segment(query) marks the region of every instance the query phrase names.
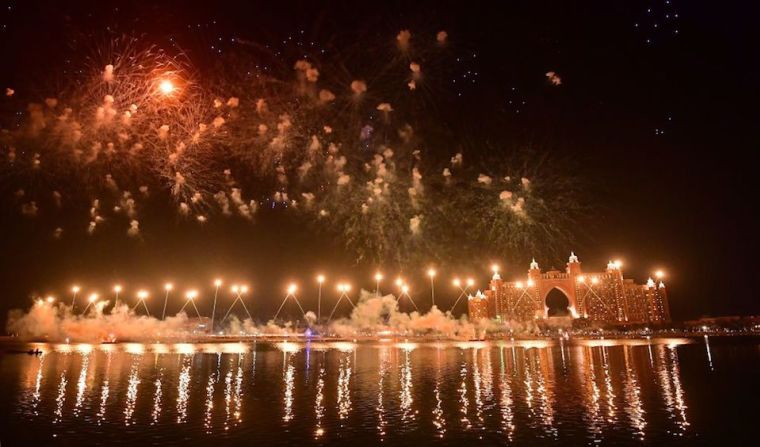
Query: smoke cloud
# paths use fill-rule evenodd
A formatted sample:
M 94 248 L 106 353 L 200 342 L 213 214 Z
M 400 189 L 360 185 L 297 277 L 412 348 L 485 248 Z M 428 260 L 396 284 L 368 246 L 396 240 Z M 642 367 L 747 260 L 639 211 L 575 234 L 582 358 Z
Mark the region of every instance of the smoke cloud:
M 282 322 L 269 321 L 263 324 L 257 324 L 249 318 L 241 320 L 233 316 L 222 322 L 217 319 L 215 329 L 227 335 L 274 336 L 302 334 L 306 327 L 314 328 L 323 335 L 350 338 L 365 336 L 432 336 L 454 339 L 466 339 L 483 338 L 489 332 L 507 332 L 527 335 L 537 333 L 535 323 L 496 323 L 489 320 L 469 321 L 465 315 L 457 319 L 448 311 L 444 312 L 434 305 L 427 313 L 414 312 L 408 313 L 399 310 L 399 300 L 392 295 L 378 296 L 373 292 L 361 290 L 355 307 L 348 317 L 334 319 L 323 326 L 315 328 L 316 315 L 308 310 L 302 320 Z M 162 320 L 151 316 L 139 315 L 125 303 L 117 302 L 110 311 L 105 312 L 110 303 L 106 300 L 96 302 L 88 306 L 84 315 L 73 312 L 64 302 L 56 305 L 40 300 L 26 312 L 16 309 L 9 313 L 7 331 L 24 339 L 82 342 L 125 341 L 154 341 L 164 339 L 185 339 L 207 333 L 202 324 L 209 324 L 208 318 L 201 320 L 182 312 Z

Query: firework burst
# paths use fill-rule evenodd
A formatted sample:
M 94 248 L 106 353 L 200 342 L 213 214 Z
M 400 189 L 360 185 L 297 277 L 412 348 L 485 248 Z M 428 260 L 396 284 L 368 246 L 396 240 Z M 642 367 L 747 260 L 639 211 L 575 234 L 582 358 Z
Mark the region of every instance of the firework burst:
M 93 233 L 108 219 L 123 223 L 127 235 L 137 237 L 150 228 L 140 222 L 140 213 L 150 199 L 176 208 L 178 217 L 203 224 L 214 215 L 252 220 L 259 209 L 279 208 L 341 238 L 358 261 L 401 265 L 423 259 L 447 260 L 460 256 L 463 249 L 488 247 L 490 251 L 521 253 L 568 241 L 567 227 L 581 214 L 576 184 L 533 155 L 507 156 L 515 151 L 495 150 L 498 160 L 466 160 L 463 151 L 445 154 L 433 148 L 443 143 L 436 129 L 448 125 L 436 114 L 449 64 L 445 61 L 451 50 L 447 33 L 421 37 L 402 29 L 394 41 L 377 47 L 382 59 L 361 51 L 332 51 L 313 55 L 293 52 L 293 57 L 248 42 L 242 51 L 230 54 L 219 67 L 200 75 L 182 53 L 176 56 L 132 38 L 119 39 L 99 48 L 83 61 L 84 70 L 56 95 L 29 102 L 24 122 L 3 133 L 2 173 L 7 194 L 24 217 L 53 216 L 63 211 L 82 214 L 81 230 Z M 64 230 L 56 222 L 54 234 L 60 238 Z M 24 101 L 16 92 L 8 101 Z

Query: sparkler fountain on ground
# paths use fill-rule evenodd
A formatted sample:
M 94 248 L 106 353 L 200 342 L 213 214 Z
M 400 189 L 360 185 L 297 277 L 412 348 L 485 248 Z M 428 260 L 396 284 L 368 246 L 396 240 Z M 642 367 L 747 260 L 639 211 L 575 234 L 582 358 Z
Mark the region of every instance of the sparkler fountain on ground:
M 98 294 L 96 293 L 92 293 L 88 298 L 88 303 L 87 305 L 82 312 L 81 315 L 84 316 L 91 305 L 92 305 L 96 302 L 98 298 Z
M 137 295 L 138 300 L 137 302 L 133 308 L 135 311 L 139 304 L 142 304 L 146 312 L 147 316 L 151 316 L 149 310 L 145 301 L 149 296 L 149 293 L 145 290 L 138 290 Z
M 325 276 L 321 274 L 316 277 L 318 284 L 318 303 L 317 322 L 321 324 L 321 304 L 322 290 L 322 286 L 325 280 Z
M 298 306 L 301 311 L 303 316 L 305 317 L 306 313 L 304 310 L 295 294 L 297 290 L 297 286 L 295 283 L 291 283 L 287 288 L 286 295 L 278 309 L 273 318 L 275 322 L 288 299 L 292 298 Z
M 400 303 L 401 299 L 405 297 L 409 298 L 408 299 L 417 311 L 419 310 L 416 304 L 413 299 L 409 293 L 410 288 L 409 288 L 408 284 L 401 282 L 403 283 L 399 284 L 400 293 L 396 301 Z
M 337 308 L 341 301 L 345 298 L 351 305 L 353 309 L 357 308 L 347 293 L 351 290 L 351 285 L 347 283 L 340 283 L 337 285 L 337 289 L 340 293 L 339 297 L 334 306 L 327 321 L 329 323 L 332 319 Z
M 165 283 L 164 286 L 165 294 L 165 298 L 163 307 L 161 321 L 165 320 L 166 314 L 166 310 L 168 302 L 169 295 L 170 293 L 173 289 L 173 284 L 171 283 Z
M 449 311 L 452 312 L 461 299 L 467 295 L 468 289 L 474 285 L 474 281 L 471 277 L 466 280 L 466 284 L 464 288 L 462 288 L 462 281 L 458 278 L 454 278 L 452 282 L 453 285 L 461 291 L 461 292 Z
M 201 315 L 195 303 L 195 300 L 198 296 L 198 290 L 190 290 L 186 292 L 186 302 L 178 312 L 178 314 L 182 312 L 189 303 L 191 303 L 196 312 L 198 319 L 201 319 Z
M 222 280 L 217 278 L 214 282 L 215 289 L 214 293 L 214 297 L 212 311 L 210 326 L 210 331 L 213 335 L 214 331 L 215 313 L 216 305 L 219 289 L 222 284 Z
M 76 297 L 79 291 L 80 291 L 80 287 L 76 285 L 75 284 L 72 288 L 72 300 L 71 307 L 72 313 L 74 310 Z
M 231 288 L 232 293 L 235 294 L 235 298 L 232 303 L 221 322 L 222 325 L 227 318 L 237 302 L 240 302 L 249 318 L 252 320 L 252 317 L 243 299 L 242 300 L 242 295 L 248 292 L 249 288 L 245 285 L 239 285 L 235 284 Z
M 434 279 L 436 275 L 436 270 L 432 268 L 429 268 L 427 272 L 428 275 L 430 279 L 431 291 L 431 306 L 435 306 L 435 294 L 434 283 Z

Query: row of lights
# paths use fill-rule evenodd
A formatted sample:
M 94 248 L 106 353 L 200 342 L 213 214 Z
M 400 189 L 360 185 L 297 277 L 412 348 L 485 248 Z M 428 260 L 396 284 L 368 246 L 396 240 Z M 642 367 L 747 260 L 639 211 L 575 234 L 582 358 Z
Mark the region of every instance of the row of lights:
M 246 294 L 249 290 L 248 285 L 238 285 L 236 284 L 231 286 L 231 292 L 235 294 Z M 395 283 L 404 293 L 408 292 L 409 288 L 408 284 L 400 277 L 396 279 Z M 342 282 L 337 284 L 337 290 L 340 292 L 347 292 L 351 290 L 351 284 Z M 290 283 L 286 289 L 287 293 L 292 295 L 297 291 L 298 287 L 296 283 Z M 186 292 L 185 296 L 189 299 L 195 299 L 198 295 L 198 291 L 193 289 Z M 137 298 L 141 299 L 146 299 L 150 296 L 146 290 L 140 289 L 137 293 Z M 378 272 L 374 276 L 375 281 L 378 283 L 384 279 L 383 273 Z M 164 289 L 167 293 L 174 289 L 173 283 L 165 283 Z M 117 295 L 123 291 L 122 286 L 118 284 L 113 287 L 113 290 Z M 320 274 L 315 278 L 320 285 L 325 282 L 326 277 Z M 97 301 L 99 295 L 96 293 L 92 293 L 88 300 L 91 302 Z M 74 295 L 78 294 L 82 289 L 76 284 L 71 290 Z M 436 276 L 437 272 L 432 268 L 427 271 L 428 276 L 432 278 Z M 462 281 L 458 278 L 454 278 L 453 285 L 457 287 L 461 287 Z M 221 279 L 214 280 L 214 286 L 218 288 L 223 284 Z M 469 277 L 466 281 L 467 286 L 474 286 L 474 280 Z M 54 297 L 48 296 L 46 300 L 51 303 L 55 301 Z
M 662 279 L 665 277 L 665 273 L 661 270 L 658 270 L 654 272 L 654 274 L 657 279 Z M 586 277 L 582 275 L 581 275 L 576 279 L 580 283 L 585 283 L 586 281 Z M 596 284 L 600 281 L 599 280 L 596 276 L 592 276 L 591 278 L 591 282 L 592 284 Z M 620 261 L 615 261 L 618 262 Z
M 231 288 L 232 293 L 237 294 L 247 294 L 250 288 L 246 285 L 239 285 L 235 284 Z M 397 277 L 395 283 L 403 293 L 408 293 L 410 287 L 401 277 Z M 351 285 L 347 283 L 337 283 L 337 291 L 345 293 L 351 290 Z M 195 299 L 199 295 L 198 291 L 193 289 L 186 292 L 186 299 Z M 137 298 L 141 300 L 148 299 L 149 293 L 142 289 L 137 291 Z M 294 283 L 290 283 L 287 288 L 287 293 L 291 295 L 296 293 L 298 286 Z M 460 278 L 456 277 L 451 282 L 456 287 L 462 288 L 463 281 Z M 377 284 L 384 279 L 383 273 L 378 272 L 373 276 Z M 98 298 L 98 293 L 92 293 L 88 298 L 89 303 L 94 303 Z M 654 274 L 657 279 L 664 279 L 665 273 L 661 270 L 657 270 Z M 431 279 L 437 275 L 436 270 L 431 268 L 426 272 Z M 316 277 L 317 282 L 321 285 L 325 282 L 326 277 L 321 274 Z M 166 283 L 163 289 L 167 292 L 172 291 L 174 287 L 172 283 Z M 117 284 L 113 289 L 117 296 L 123 290 L 122 286 Z M 472 278 L 467 278 L 465 283 L 468 287 L 472 287 L 475 283 Z M 72 287 L 72 291 L 75 296 L 80 292 L 81 288 L 76 285 Z M 215 279 L 214 284 L 217 289 L 224 283 L 221 279 Z M 516 281 L 515 286 L 520 289 L 524 288 L 525 284 L 521 281 Z M 578 283 L 586 283 L 586 277 L 582 275 L 577 278 Z M 499 271 L 499 266 L 495 264 L 491 268 L 495 275 Z M 50 303 L 55 302 L 55 297 L 49 295 L 45 300 Z M 590 278 L 592 284 L 597 284 L 600 280 L 594 276 Z M 530 278 L 527 282 L 527 287 L 534 287 L 534 282 Z M 622 264 L 619 260 L 613 263 L 619 268 Z

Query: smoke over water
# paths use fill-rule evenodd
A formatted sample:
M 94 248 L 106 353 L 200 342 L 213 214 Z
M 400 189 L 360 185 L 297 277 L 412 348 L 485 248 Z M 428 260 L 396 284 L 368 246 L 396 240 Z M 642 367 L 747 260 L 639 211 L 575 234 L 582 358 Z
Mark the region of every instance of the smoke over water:
M 518 335 L 530 335 L 538 333 L 534 324 L 497 323 L 487 320 L 469 321 L 465 315 L 458 319 L 449 312 L 443 312 L 434 306 L 426 313 L 401 311 L 396 297 L 392 295 L 378 296 L 371 292 L 362 290 L 356 306 L 347 318 L 336 318 L 325 324 L 319 325 L 315 314 L 309 310 L 304 318 L 297 321 L 277 322 L 271 320 L 264 324 L 258 324 L 248 318 L 241 320 L 233 316 L 222 323 L 217 318 L 215 331 L 224 335 L 237 336 L 284 336 L 303 335 L 308 327 L 311 333 L 344 338 L 362 337 L 417 336 L 429 336 L 454 339 L 472 339 L 485 337 L 487 333 L 506 333 Z M 208 334 L 206 328 L 200 326 L 201 320 L 184 312 L 168 317 L 164 320 L 149 316 L 138 315 L 125 304 L 117 303 L 108 313 L 103 310 L 110 304 L 105 301 L 97 303 L 87 315 L 75 315 L 69 307 L 62 304 L 54 305 L 41 301 L 25 312 L 18 309 L 9 312 L 7 331 L 24 339 L 43 339 L 53 341 L 82 341 L 91 342 L 114 341 L 146 341 L 170 338 L 176 339 L 196 337 Z
M 89 315 L 74 315 L 69 307 L 63 305 L 55 306 L 45 303 L 37 303 L 27 313 L 17 309 L 10 312 L 7 327 L 8 332 L 23 338 L 36 339 L 47 339 L 53 341 L 61 341 L 65 340 L 78 341 L 143 340 L 164 337 L 179 337 L 191 335 L 188 329 L 189 318 L 184 312 L 163 321 L 153 317 L 136 315 L 126 304 L 118 304 L 108 313 L 103 312 L 108 302 L 100 302 Z

